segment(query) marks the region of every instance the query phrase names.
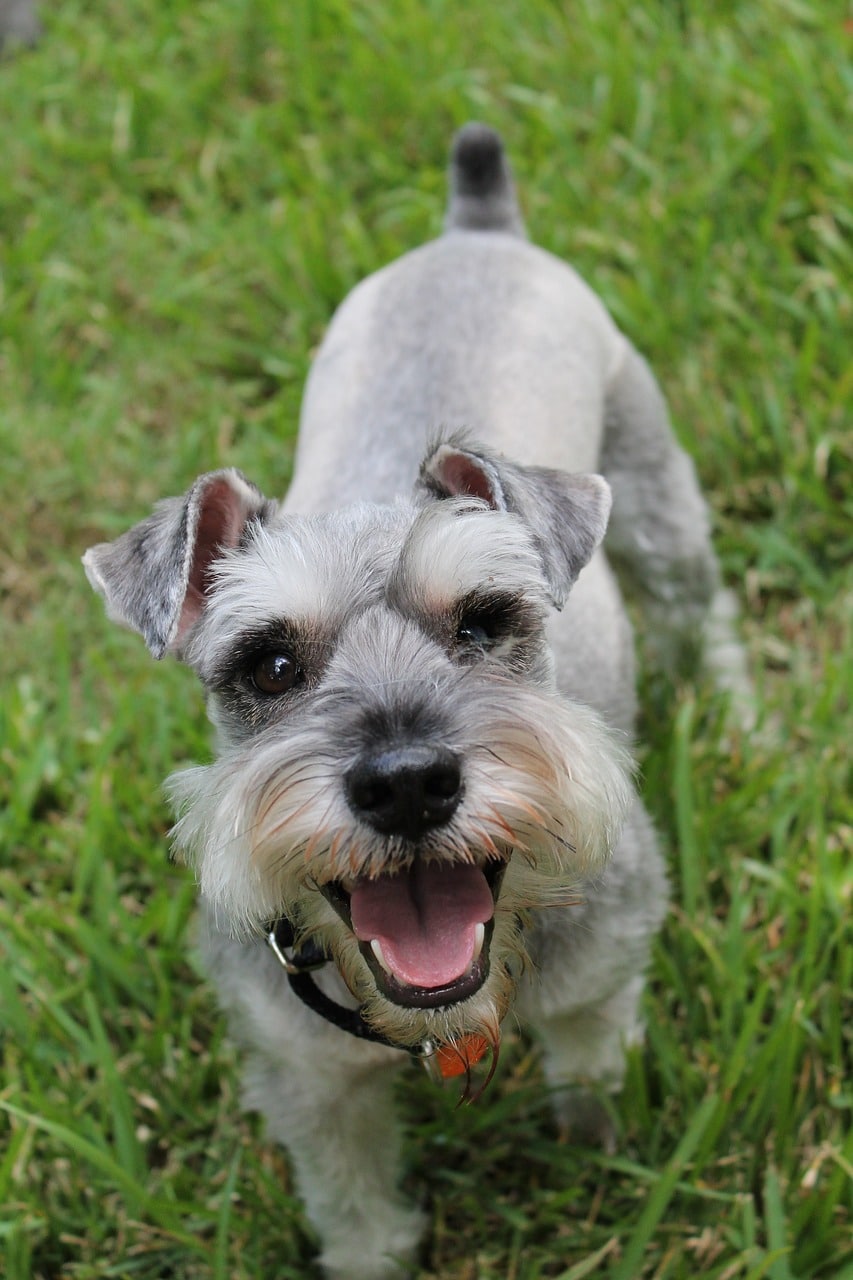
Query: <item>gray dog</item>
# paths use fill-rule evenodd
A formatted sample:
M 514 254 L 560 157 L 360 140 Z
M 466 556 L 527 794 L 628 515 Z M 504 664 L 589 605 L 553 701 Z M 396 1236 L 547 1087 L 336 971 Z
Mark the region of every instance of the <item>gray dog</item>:
M 562 1128 L 586 1140 L 613 1141 L 601 1092 L 620 1087 L 627 1047 L 642 1035 L 638 1006 L 650 944 L 665 911 L 666 882 L 653 830 L 634 789 L 628 751 L 635 715 L 633 638 L 616 581 L 600 546 L 610 516 L 608 548 L 642 606 L 654 650 L 665 665 L 698 651 L 723 686 L 738 684 L 741 663 L 692 465 L 674 441 L 661 395 L 647 367 L 576 273 L 526 241 L 500 139 L 484 126 L 468 125 L 454 141 L 446 234 L 361 283 L 334 317 L 306 387 L 295 476 L 285 503 L 270 501 L 233 469 L 208 474 L 115 542 L 90 549 L 84 563 L 112 618 L 141 632 L 156 658 L 173 653 L 194 668 L 205 687 L 219 742 L 216 762 L 173 777 L 176 847 L 196 869 L 205 911 L 207 966 L 249 1054 L 245 1097 L 289 1150 L 329 1277 L 381 1280 L 405 1274 L 418 1248 L 423 1218 L 398 1195 L 399 1149 L 391 1086 L 406 1053 L 468 1074 L 485 1048 L 494 1062 L 509 1009 L 535 1029 Z

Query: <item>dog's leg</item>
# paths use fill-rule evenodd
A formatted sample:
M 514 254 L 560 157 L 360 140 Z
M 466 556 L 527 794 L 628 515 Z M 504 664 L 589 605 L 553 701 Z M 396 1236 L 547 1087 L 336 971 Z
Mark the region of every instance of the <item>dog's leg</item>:
M 736 636 L 737 607 L 733 595 L 722 587 L 719 567 L 711 542 L 708 510 L 699 489 L 693 465 L 673 435 L 664 399 L 646 362 L 626 343 L 623 361 L 607 387 L 602 469 L 613 490 L 613 504 L 606 546 L 618 570 L 623 589 L 638 602 L 644 616 L 643 639 L 645 654 L 652 665 L 664 672 L 684 672 L 701 663 L 719 689 L 733 696 L 741 719 L 750 721 L 751 690 L 743 649 Z
M 639 798 L 630 810 L 607 872 L 588 890 L 584 902 L 575 908 L 545 910 L 539 914 L 530 946 L 536 970 L 522 990 L 519 1008 L 535 1028 L 542 1047 L 545 1076 L 553 1091 L 553 1105 L 560 1128 L 570 1139 L 597 1144 L 611 1151 L 615 1145 L 615 1129 L 605 1097 L 621 1089 L 626 1065 L 626 1049 L 641 1042 L 644 1030 L 640 1003 L 651 946 L 666 911 L 667 881 L 655 831 Z
M 0 50 L 7 50 L 16 46 L 30 46 L 36 43 L 41 33 L 41 28 L 34 0 L 0 0 Z
M 246 1076 L 246 1103 L 265 1115 L 268 1135 L 286 1145 L 308 1218 L 322 1243 L 321 1261 L 329 1280 L 397 1280 L 406 1275 L 423 1230 L 423 1216 L 403 1202 L 398 1191 L 400 1142 L 391 1093 L 396 1065 L 354 1069 L 351 1064 L 330 1056 L 302 1060 L 297 1071 L 265 1056 L 250 1060 Z
M 321 1260 L 331 1280 L 402 1280 L 424 1229 L 422 1216 L 402 1201 L 398 1188 L 400 1169 L 400 1139 L 392 1094 L 395 1075 L 408 1060 L 404 1053 L 355 1039 L 306 1008 L 291 990 L 281 966 L 263 942 L 234 940 L 217 929 L 213 912 L 205 910 L 199 939 L 204 961 L 235 1035 L 248 1048 L 244 1104 L 264 1116 L 269 1136 L 287 1147 L 300 1195 L 321 1244 Z M 336 999 L 347 998 L 342 984 L 327 992 Z
M 616 1148 L 616 1131 L 603 1095 L 616 1092 L 621 1088 L 625 1069 L 625 1050 L 642 1041 L 643 1026 L 638 1009 L 644 983 L 642 975 L 637 975 L 613 996 L 597 1005 L 548 1018 L 539 1025 L 539 1032 L 543 1046 L 543 1065 L 547 1081 L 553 1090 L 553 1107 L 562 1133 L 570 1140 L 599 1146 L 611 1154 Z

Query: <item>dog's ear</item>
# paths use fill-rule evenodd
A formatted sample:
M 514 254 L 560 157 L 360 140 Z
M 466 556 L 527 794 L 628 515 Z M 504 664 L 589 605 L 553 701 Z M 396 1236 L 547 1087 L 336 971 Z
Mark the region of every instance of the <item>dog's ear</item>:
M 434 498 L 469 496 L 485 501 L 492 509 L 512 512 L 522 518 L 530 530 L 540 556 L 554 607 L 562 608 L 575 579 L 604 537 L 611 506 L 611 490 L 603 477 L 592 474 L 569 473 L 549 468 L 520 466 L 472 445 L 464 448 L 450 440 L 436 446 L 423 461 L 418 484 Z
M 141 634 L 155 658 L 162 658 L 167 651 L 179 651 L 184 638 L 202 612 L 211 581 L 211 570 L 223 550 L 237 546 L 250 519 L 265 519 L 276 507 L 234 468 L 210 473 L 200 477 L 182 498 L 170 498 L 158 504 L 152 515 L 112 542 L 93 546 L 82 559 L 90 583 L 105 599 L 109 617 Z

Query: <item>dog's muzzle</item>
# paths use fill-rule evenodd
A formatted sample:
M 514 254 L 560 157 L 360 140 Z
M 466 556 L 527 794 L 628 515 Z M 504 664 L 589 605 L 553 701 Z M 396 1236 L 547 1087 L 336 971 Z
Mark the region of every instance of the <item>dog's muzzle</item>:
M 401 845 L 412 852 L 403 862 L 395 858 L 387 873 L 333 882 L 322 887 L 323 893 L 356 938 L 380 992 L 393 1003 L 408 1007 L 432 1008 L 457 1002 L 476 992 L 488 976 L 488 944 L 492 930 L 499 870 L 453 860 L 440 852 L 442 828 L 451 822 L 465 794 L 462 769 L 457 755 L 442 743 L 391 738 L 363 750 L 344 776 L 344 790 L 349 808 L 356 818 L 399 850 Z

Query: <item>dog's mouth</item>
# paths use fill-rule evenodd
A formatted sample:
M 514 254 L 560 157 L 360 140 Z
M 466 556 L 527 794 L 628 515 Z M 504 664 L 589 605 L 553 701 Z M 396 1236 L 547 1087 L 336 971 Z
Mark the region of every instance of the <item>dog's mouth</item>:
M 473 995 L 484 983 L 489 973 L 489 945 L 493 929 L 495 904 L 505 864 L 496 862 L 483 868 L 470 864 L 454 864 L 414 861 L 410 867 L 371 879 L 366 877 L 345 883 L 337 881 L 322 887 L 326 898 L 358 939 L 360 950 L 382 994 L 394 1003 L 408 1007 L 430 1008 L 452 1004 Z

